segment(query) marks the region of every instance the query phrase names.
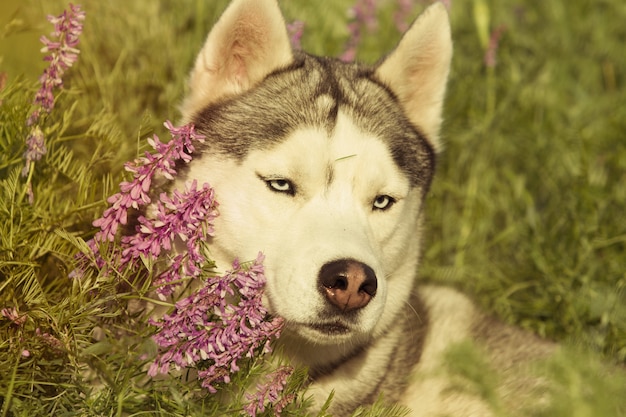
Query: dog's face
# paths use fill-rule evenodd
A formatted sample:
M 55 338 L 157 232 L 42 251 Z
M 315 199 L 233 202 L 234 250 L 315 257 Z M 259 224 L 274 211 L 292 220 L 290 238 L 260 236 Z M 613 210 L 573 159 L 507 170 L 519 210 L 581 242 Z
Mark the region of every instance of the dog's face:
M 240 161 L 229 158 L 203 156 L 202 162 L 191 166 L 189 174 L 195 178 L 209 178 L 220 204 L 220 215 L 215 222 L 216 234 L 211 246 L 212 254 L 226 265 L 235 257 L 252 260 L 260 250 L 265 254 L 267 307 L 287 320 L 289 331 L 296 332 L 311 343 L 334 344 L 344 341 L 366 340 L 385 314 L 392 318 L 394 308 L 385 308 L 385 304 L 400 308 L 410 291 L 419 241 L 416 237 L 423 189 L 412 186 L 405 173 L 398 168 L 386 144 L 379 139 L 359 129 L 346 114 L 339 113 L 332 135 L 314 128 L 301 128 L 290 134 L 288 138 L 267 150 L 253 150 Z M 411 265 L 407 277 L 395 277 L 406 263 Z M 390 286 L 396 286 L 390 298 Z
M 286 340 L 304 341 L 308 347 L 298 346 L 296 355 L 311 365 L 333 360 L 382 333 L 405 305 L 412 290 L 419 254 L 421 215 L 424 197 L 433 175 L 441 108 L 451 51 L 446 13 L 441 5 L 434 6 L 414 24 L 394 53 L 374 68 L 291 52 L 280 10 L 273 0 L 235 0 L 216 24 L 198 58 L 190 80 L 190 94 L 183 106 L 184 119 L 208 137 L 206 145 L 188 168 L 184 180 L 195 179 L 213 185 L 220 208 L 210 249 L 220 268 L 230 264 L 234 257 L 244 260 L 254 259 L 259 251 L 264 252 L 267 283 L 265 295 L 269 310 L 286 319 Z

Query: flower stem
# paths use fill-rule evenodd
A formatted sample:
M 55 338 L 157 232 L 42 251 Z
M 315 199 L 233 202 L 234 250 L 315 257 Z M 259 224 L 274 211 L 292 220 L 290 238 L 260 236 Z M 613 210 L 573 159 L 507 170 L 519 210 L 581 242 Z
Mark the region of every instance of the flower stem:
M 12 399 L 12 394 L 13 394 L 16 376 L 20 361 L 20 356 L 19 352 L 16 356 L 15 365 L 13 369 L 4 400 L 4 405 L 2 411 L 2 417 L 7 417 L 10 407 Z

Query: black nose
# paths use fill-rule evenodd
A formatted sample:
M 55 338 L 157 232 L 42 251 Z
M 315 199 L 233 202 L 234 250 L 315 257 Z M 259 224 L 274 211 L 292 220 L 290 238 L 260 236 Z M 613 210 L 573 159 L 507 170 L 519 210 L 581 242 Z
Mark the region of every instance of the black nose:
M 326 263 L 320 270 L 318 279 L 319 279 L 320 290 L 329 302 L 344 312 L 355 310 L 365 307 L 375 295 L 377 290 L 377 279 L 374 270 L 364 263 L 348 259 L 344 259 Z

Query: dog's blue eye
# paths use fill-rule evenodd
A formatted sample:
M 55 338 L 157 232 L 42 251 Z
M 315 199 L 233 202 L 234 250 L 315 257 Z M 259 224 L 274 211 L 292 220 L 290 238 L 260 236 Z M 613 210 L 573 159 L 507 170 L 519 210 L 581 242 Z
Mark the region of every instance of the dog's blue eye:
M 387 195 L 379 195 L 374 199 L 373 204 L 373 209 L 376 210 L 381 210 L 381 211 L 389 209 L 395 202 L 395 199 Z
M 295 188 L 292 182 L 288 180 L 284 179 L 275 179 L 271 180 L 266 180 L 266 184 L 272 191 L 291 195 L 295 195 Z

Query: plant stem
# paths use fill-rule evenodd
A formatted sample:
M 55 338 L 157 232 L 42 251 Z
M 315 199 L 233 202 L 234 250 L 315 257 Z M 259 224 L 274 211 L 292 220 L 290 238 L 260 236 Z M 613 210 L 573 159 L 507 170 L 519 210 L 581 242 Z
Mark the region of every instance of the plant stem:
M 4 400 L 4 405 L 2 411 L 2 417 L 6 417 L 8 415 L 12 398 L 12 394 L 13 392 L 16 375 L 19 364 L 20 358 L 18 353 L 12 373 Z

